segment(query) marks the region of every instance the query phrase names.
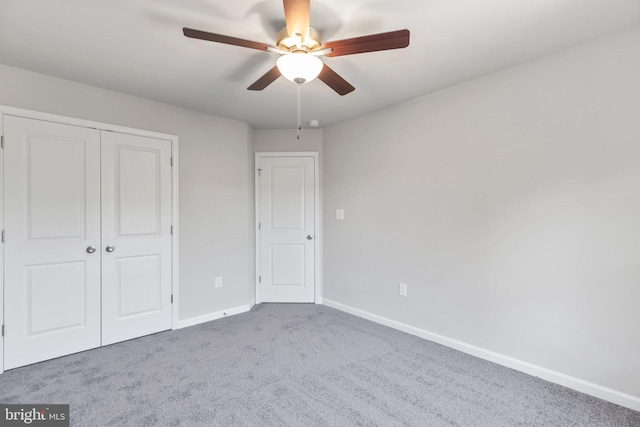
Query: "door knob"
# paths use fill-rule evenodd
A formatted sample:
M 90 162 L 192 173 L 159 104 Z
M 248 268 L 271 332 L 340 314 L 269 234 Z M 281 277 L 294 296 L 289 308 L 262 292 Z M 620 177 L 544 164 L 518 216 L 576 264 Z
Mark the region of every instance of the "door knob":
M 90 253 L 94 253 L 96 251 L 96 247 L 92 245 L 86 248 L 86 252 L 92 254 Z
M 312 235 L 308 235 L 307 238 L 307 240 L 312 240 L 313 239 Z
M 111 252 L 115 251 L 115 246 L 111 245 L 107 245 L 105 249 L 107 252 Z

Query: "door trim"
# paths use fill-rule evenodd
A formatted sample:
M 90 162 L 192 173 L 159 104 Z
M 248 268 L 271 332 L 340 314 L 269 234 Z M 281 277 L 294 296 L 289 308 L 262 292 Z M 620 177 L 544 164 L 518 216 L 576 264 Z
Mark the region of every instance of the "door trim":
M 260 248 L 261 246 L 259 225 L 260 221 L 260 190 L 258 169 L 260 168 L 260 161 L 262 158 L 279 157 L 312 157 L 314 160 L 314 226 L 315 231 L 314 248 L 315 255 L 314 260 L 315 265 L 314 278 L 315 285 L 314 294 L 314 304 L 322 304 L 322 242 L 322 233 L 320 211 L 321 213 L 319 156 L 319 152 L 256 152 L 254 166 L 255 218 L 255 296 L 256 305 L 262 302 L 260 290 Z
M 0 323 L 4 329 L 4 242 L 0 242 Z M 4 150 L 4 145 L 0 152 L 0 170 L 1 168 L 0 177 L 0 224 L 3 231 L 4 231 Z M 0 339 L 0 373 L 4 372 L 4 330 Z M 0 106 L 0 135 L 4 136 L 4 116 L 2 108 Z
M 173 165 L 171 172 L 172 199 L 171 203 L 173 228 L 171 253 L 172 257 L 171 267 L 172 271 L 172 293 L 173 297 L 172 312 L 172 329 L 178 329 L 179 311 L 179 190 L 179 136 L 150 131 L 76 118 L 0 105 L 0 135 L 4 135 L 3 124 L 4 115 L 14 116 L 75 126 L 152 138 L 171 141 L 171 155 L 173 159 Z M 4 325 L 4 245 L 0 242 L 0 320 Z M 0 150 L 0 166 L 3 170 L 0 174 L 0 223 L 4 229 L 3 205 L 4 195 L 4 150 Z M 0 340 L 0 373 L 4 372 L 4 336 Z

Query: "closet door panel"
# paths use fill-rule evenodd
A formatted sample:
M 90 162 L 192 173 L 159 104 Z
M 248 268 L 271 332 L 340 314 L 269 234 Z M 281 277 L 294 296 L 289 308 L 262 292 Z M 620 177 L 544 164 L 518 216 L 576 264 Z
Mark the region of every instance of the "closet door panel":
M 171 304 L 171 145 L 169 141 L 109 132 L 102 132 L 102 184 L 103 290 L 103 345 L 121 341 L 169 329 L 172 325 Z
M 91 247 L 100 248 L 100 135 L 98 130 L 4 115 L 5 145 L 5 332 L 5 370 L 100 346 L 100 253 L 86 250 Z

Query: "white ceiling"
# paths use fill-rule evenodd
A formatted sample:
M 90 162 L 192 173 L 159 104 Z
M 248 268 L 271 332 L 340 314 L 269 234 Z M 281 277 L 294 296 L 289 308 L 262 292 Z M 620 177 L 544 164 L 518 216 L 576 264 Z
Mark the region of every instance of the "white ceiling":
M 281 0 L 55 0 L 0 0 L 0 63 L 248 122 L 254 128 L 294 128 L 296 117 L 296 85 L 281 78 L 261 92 L 246 91 L 247 87 L 275 64 L 276 54 L 185 38 L 181 27 L 189 27 L 274 45 L 276 32 L 285 25 Z M 318 119 L 325 126 L 426 94 L 640 23 L 640 0 L 311 0 L 311 25 L 321 31 L 324 40 L 329 41 L 407 28 L 411 31 L 411 45 L 406 49 L 322 59 L 357 89 L 342 98 L 317 79 L 302 86 L 303 120 Z

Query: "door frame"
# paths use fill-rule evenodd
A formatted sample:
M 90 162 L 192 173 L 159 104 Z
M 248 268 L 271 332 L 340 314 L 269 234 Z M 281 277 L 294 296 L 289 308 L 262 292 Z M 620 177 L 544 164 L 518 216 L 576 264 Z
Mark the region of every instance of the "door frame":
M 261 304 L 260 275 L 261 245 L 259 224 L 261 220 L 260 203 L 260 183 L 259 179 L 260 159 L 265 158 L 282 157 L 286 158 L 301 157 L 312 157 L 314 161 L 314 227 L 315 231 L 314 246 L 314 262 L 315 266 L 314 271 L 314 304 L 322 304 L 322 243 L 321 212 L 319 152 L 255 152 L 254 174 L 255 180 L 254 186 L 255 196 L 255 300 L 256 304 Z
M 171 202 L 172 218 L 172 246 L 171 253 L 172 257 L 171 266 L 172 272 L 171 276 L 173 301 L 172 308 L 172 329 L 178 329 L 179 311 L 179 213 L 178 208 L 179 192 L 179 136 L 144 130 L 71 117 L 0 105 L 0 135 L 4 136 L 3 119 L 5 115 L 14 116 L 75 126 L 146 137 L 170 141 L 172 162 L 171 175 L 171 184 L 172 198 Z M 4 246 L 3 241 L 0 245 L 0 321 L 4 327 Z M 4 150 L 0 149 L 0 223 L 4 231 L 4 165 Z M 4 335 L 0 340 L 0 373 L 4 372 Z

